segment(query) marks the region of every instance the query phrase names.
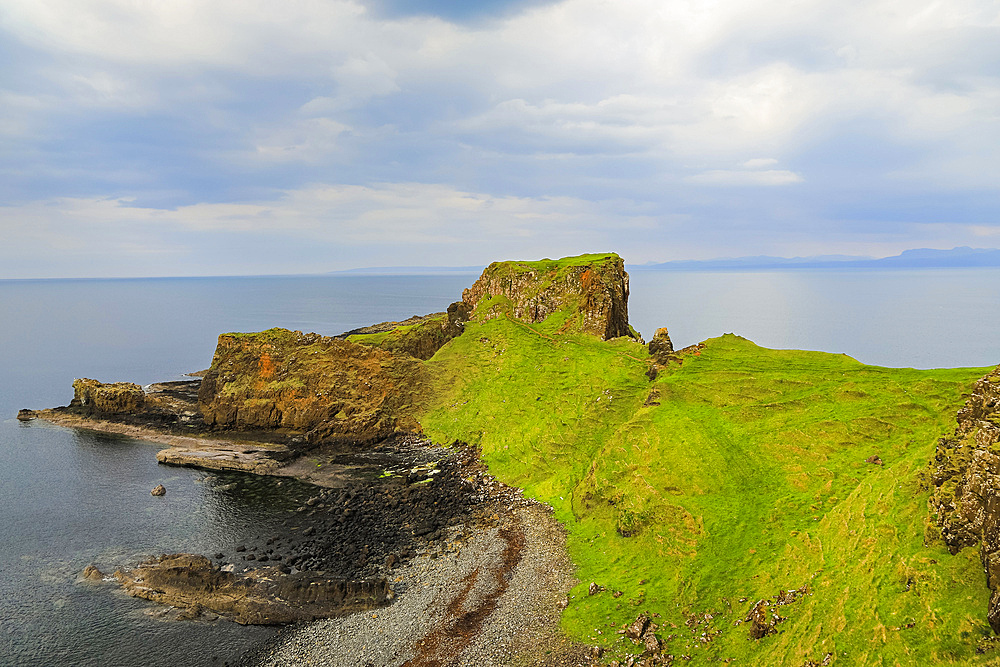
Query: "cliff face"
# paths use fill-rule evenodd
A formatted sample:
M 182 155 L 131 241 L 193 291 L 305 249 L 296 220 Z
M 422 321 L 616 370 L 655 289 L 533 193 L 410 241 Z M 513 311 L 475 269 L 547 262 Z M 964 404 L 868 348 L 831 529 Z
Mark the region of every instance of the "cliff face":
M 980 555 L 986 574 L 987 584 L 993 593 L 989 604 L 988 619 L 995 632 L 1000 633 L 1000 444 L 1000 366 L 975 384 L 972 394 L 957 415 L 957 426 L 953 435 L 939 439 L 932 465 L 932 480 L 935 488 L 930 503 L 941 538 L 954 554 L 965 547 L 980 543 Z
M 252 334 L 221 334 L 211 368 L 202 381 L 198 399 L 204 423 L 210 427 L 245 430 L 282 429 L 307 434 L 309 441 L 372 442 L 398 431 L 420 431 L 412 409 L 428 376 L 422 360 L 430 359 L 444 344 L 461 334 L 471 315 L 485 320 L 505 313 L 524 321 L 539 322 L 558 312 L 566 318 L 561 331 L 583 331 L 607 338 L 631 334 L 627 316 L 628 280 L 622 259 L 612 254 L 522 263 L 493 263 L 447 312 L 365 327 L 333 338 L 278 329 Z
M 463 300 L 477 319 L 484 320 L 507 315 L 527 323 L 538 323 L 559 312 L 567 316 L 561 331 L 581 331 L 609 339 L 621 336 L 634 336 L 628 322 L 627 302 L 629 293 L 628 276 L 624 269 L 624 261 L 614 253 L 603 255 L 585 255 L 557 260 L 543 260 L 535 262 L 496 262 L 490 265 L 473 285 L 463 292 Z
M 253 334 L 222 334 L 211 367 L 202 382 L 198 403 L 206 425 L 240 429 L 265 429 L 284 428 L 308 434 L 309 441 L 345 439 L 354 442 L 365 442 L 383 438 L 398 430 L 415 431 L 420 427 L 409 415 L 411 403 L 423 381 L 424 370 L 419 360 L 408 355 L 395 355 L 386 350 L 345 340 L 279 329 Z
M 141 411 L 145 406 L 145 395 L 142 388 L 137 384 L 125 382 L 111 383 L 104 383 L 88 378 L 82 378 L 73 381 L 74 397 L 70 406 L 79 409 L 87 414 L 98 416 L 126 414 L 131 414 Z

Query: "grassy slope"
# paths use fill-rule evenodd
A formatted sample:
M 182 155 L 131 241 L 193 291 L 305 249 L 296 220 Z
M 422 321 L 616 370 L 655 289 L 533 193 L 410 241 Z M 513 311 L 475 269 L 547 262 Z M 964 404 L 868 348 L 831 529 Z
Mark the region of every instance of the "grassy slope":
M 990 632 L 984 618 L 988 595 L 975 549 L 951 557 L 943 548 L 922 546 L 927 495 L 916 480 L 931 455 L 936 437 L 951 430 L 961 396 L 986 369 L 920 370 L 867 367 L 843 355 L 767 350 L 732 335 L 711 339 L 701 352 L 649 381 L 646 348 L 625 339 L 603 342 L 589 336 L 555 335 L 561 323 L 555 316 L 537 326 L 500 319 L 473 324 L 427 363 L 436 384 L 420 419 L 429 435 L 441 441 L 462 440 L 479 445 L 493 473 L 552 505 L 569 531 L 569 546 L 582 582 L 563 617 L 566 629 L 576 637 L 621 651 L 632 646 L 614 631 L 642 610 L 660 614 L 660 638 L 671 641 L 665 653 L 692 655 L 695 663 L 726 657 L 763 665 L 798 665 L 834 652 L 836 664 L 984 663 L 987 657 L 975 655 L 975 641 Z M 756 600 L 808 584 L 810 594 L 781 609 L 780 633 L 756 642 L 747 640 L 747 626 L 734 626 Z M 591 580 L 609 589 L 590 598 L 585 588 Z M 882 456 L 884 467 L 864 463 L 872 453 Z

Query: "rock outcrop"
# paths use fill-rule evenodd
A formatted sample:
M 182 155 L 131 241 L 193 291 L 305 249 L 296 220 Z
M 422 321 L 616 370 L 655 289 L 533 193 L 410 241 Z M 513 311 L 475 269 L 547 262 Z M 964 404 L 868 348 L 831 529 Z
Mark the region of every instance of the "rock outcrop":
M 495 262 L 489 265 L 478 280 L 463 292 L 463 300 L 476 319 L 485 320 L 506 315 L 528 323 L 541 323 L 557 312 L 566 316 L 561 331 L 581 331 L 609 339 L 621 336 L 637 336 L 628 324 L 627 302 L 629 293 L 628 275 L 624 269 L 624 261 L 614 253 L 603 255 L 584 255 L 556 260 L 544 260 L 533 262 Z
M 935 489 L 929 503 L 935 515 L 935 526 L 941 538 L 953 553 L 978 543 L 988 586 L 992 592 L 987 617 L 995 632 L 1000 633 L 1000 444 L 1000 366 L 975 383 L 971 396 L 957 414 L 957 426 L 953 434 L 939 440 L 932 465 L 931 479 Z
M 243 624 L 268 625 L 313 620 L 374 608 L 390 602 L 391 592 L 385 578 L 368 581 L 334 579 L 312 572 L 283 573 L 278 567 L 261 568 L 242 575 L 221 571 L 206 556 L 182 553 L 162 556 L 142 563 L 131 569 L 115 571 L 114 576 L 129 595 L 192 610 L 197 614 L 203 608 Z
M 419 425 L 410 415 L 412 404 L 421 388 L 425 372 L 420 360 L 408 355 L 399 355 L 380 348 L 341 339 L 272 328 L 258 334 L 221 334 L 211 367 L 203 379 L 199 395 L 199 405 L 205 425 L 231 429 L 284 429 L 306 434 L 311 442 L 343 440 L 353 443 L 363 443 L 383 439 L 395 432 L 419 432 Z
M 652 340 L 649 342 L 648 347 L 650 354 L 659 364 L 666 365 L 674 353 L 674 349 L 667 328 L 662 327 L 657 329 Z
M 425 316 L 415 316 L 400 322 L 387 322 L 352 330 L 336 337 L 381 348 L 398 355 L 407 355 L 423 360 L 430 359 L 443 345 L 463 332 L 471 310 L 465 302 L 459 301 L 450 305 L 447 312 L 437 313 Z
M 70 404 L 70 408 L 76 408 L 86 413 L 97 416 L 121 414 L 131 414 L 142 411 L 145 406 L 145 394 L 140 385 L 127 382 L 103 383 L 93 379 L 83 378 L 73 381 L 74 397 Z
M 629 288 L 623 260 L 615 254 L 595 254 L 554 260 L 494 263 L 444 312 L 361 328 L 333 337 L 276 328 L 256 333 L 220 334 L 212 364 L 201 379 L 155 384 L 144 389 L 133 383 L 105 383 L 85 378 L 74 381 L 75 397 L 68 408 L 44 411 L 46 416 L 64 420 L 87 419 L 166 431 L 177 436 L 204 436 L 206 430 L 230 432 L 222 437 L 267 441 L 287 449 L 241 448 L 240 444 L 203 446 L 180 442 L 159 455 L 160 462 L 268 474 L 315 444 L 367 445 L 400 433 L 419 433 L 422 428 L 416 419 L 422 394 L 431 383 L 424 361 L 465 330 L 466 323 L 507 316 L 529 323 L 549 322 L 550 333 L 583 332 L 607 339 L 623 336 L 639 337 L 629 325 L 627 311 Z M 664 330 L 654 344 L 668 353 L 672 348 Z M 29 421 L 36 413 L 24 410 L 18 418 Z

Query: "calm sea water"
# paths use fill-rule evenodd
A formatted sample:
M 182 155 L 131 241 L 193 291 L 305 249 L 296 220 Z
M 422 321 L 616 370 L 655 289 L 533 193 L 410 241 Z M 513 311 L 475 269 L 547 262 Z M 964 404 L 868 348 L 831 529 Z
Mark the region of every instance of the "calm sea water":
M 331 335 L 371 323 L 442 310 L 475 278 L 471 275 L 403 277 L 293 277 L 77 281 L 0 281 L 0 665 L 220 665 L 239 656 L 274 632 L 227 623 L 167 622 L 149 615 L 155 606 L 79 580 L 79 572 L 92 562 L 107 570 L 146 556 L 170 551 L 223 552 L 276 521 L 309 490 L 243 475 L 224 475 L 156 465 L 156 445 L 132 439 L 91 434 L 35 423 L 21 424 L 13 418 L 19 408 L 64 405 L 72 398 L 71 381 L 79 376 L 150 383 L 208 367 L 219 332 L 263 330 L 274 325 Z M 730 331 L 763 345 L 844 352 L 870 364 L 917 367 L 984 366 L 1000 362 L 1000 269 L 898 272 L 632 273 L 631 321 L 649 339 L 656 327 L 667 326 L 677 348 Z M 152 498 L 148 490 L 162 482 L 169 490 L 164 498 Z

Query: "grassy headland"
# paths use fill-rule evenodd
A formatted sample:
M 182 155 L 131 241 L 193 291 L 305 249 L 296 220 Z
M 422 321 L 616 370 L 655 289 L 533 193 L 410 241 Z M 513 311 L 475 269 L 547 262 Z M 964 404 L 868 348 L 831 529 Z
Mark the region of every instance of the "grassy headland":
M 569 547 L 582 581 L 563 616 L 565 629 L 574 637 L 619 651 L 640 651 L 615 631 L 645 609 L 654 614 L 664 654 L 690 655 L 695 663 L 734 658 L 742 664 L 798 665 L 827 658 L 838 664 L 985 664 L 989 657 L 976 654 L 977 640 L 992 634 L 984 615 L 989 594 L 975 550 L 969 548 L 954 557 L 942 546 L 924 546 L 928 491 L 920 482 L 938 436 L 951 431 L 964 392 L 989 369 L 912 370 L 866 366 L 844 355 L 764 349 L 733 335 L 712 339 L 650 379 L 648 349 L 627 337 L 606 341 L 585 334 L 559 333 L 564 320 L 556 313 L 540 324 L 528 324 L 505 317 L 466 324 L 466 332 L 443 347 L 426 364 L 433 383 L 418 417 L 428 435 L 440 442 L 459 440 L 480 446 L 493 474 L 553 506 L 569 532 Z M 795 602 L 773 607 L 784 618 L 774 635 L 751 641 L 743 620 L 755 602 L 794 588 Z M 590 581 L 607 589 L 588 595 Z M 877 454 L 885 465 L 865 462 Z

